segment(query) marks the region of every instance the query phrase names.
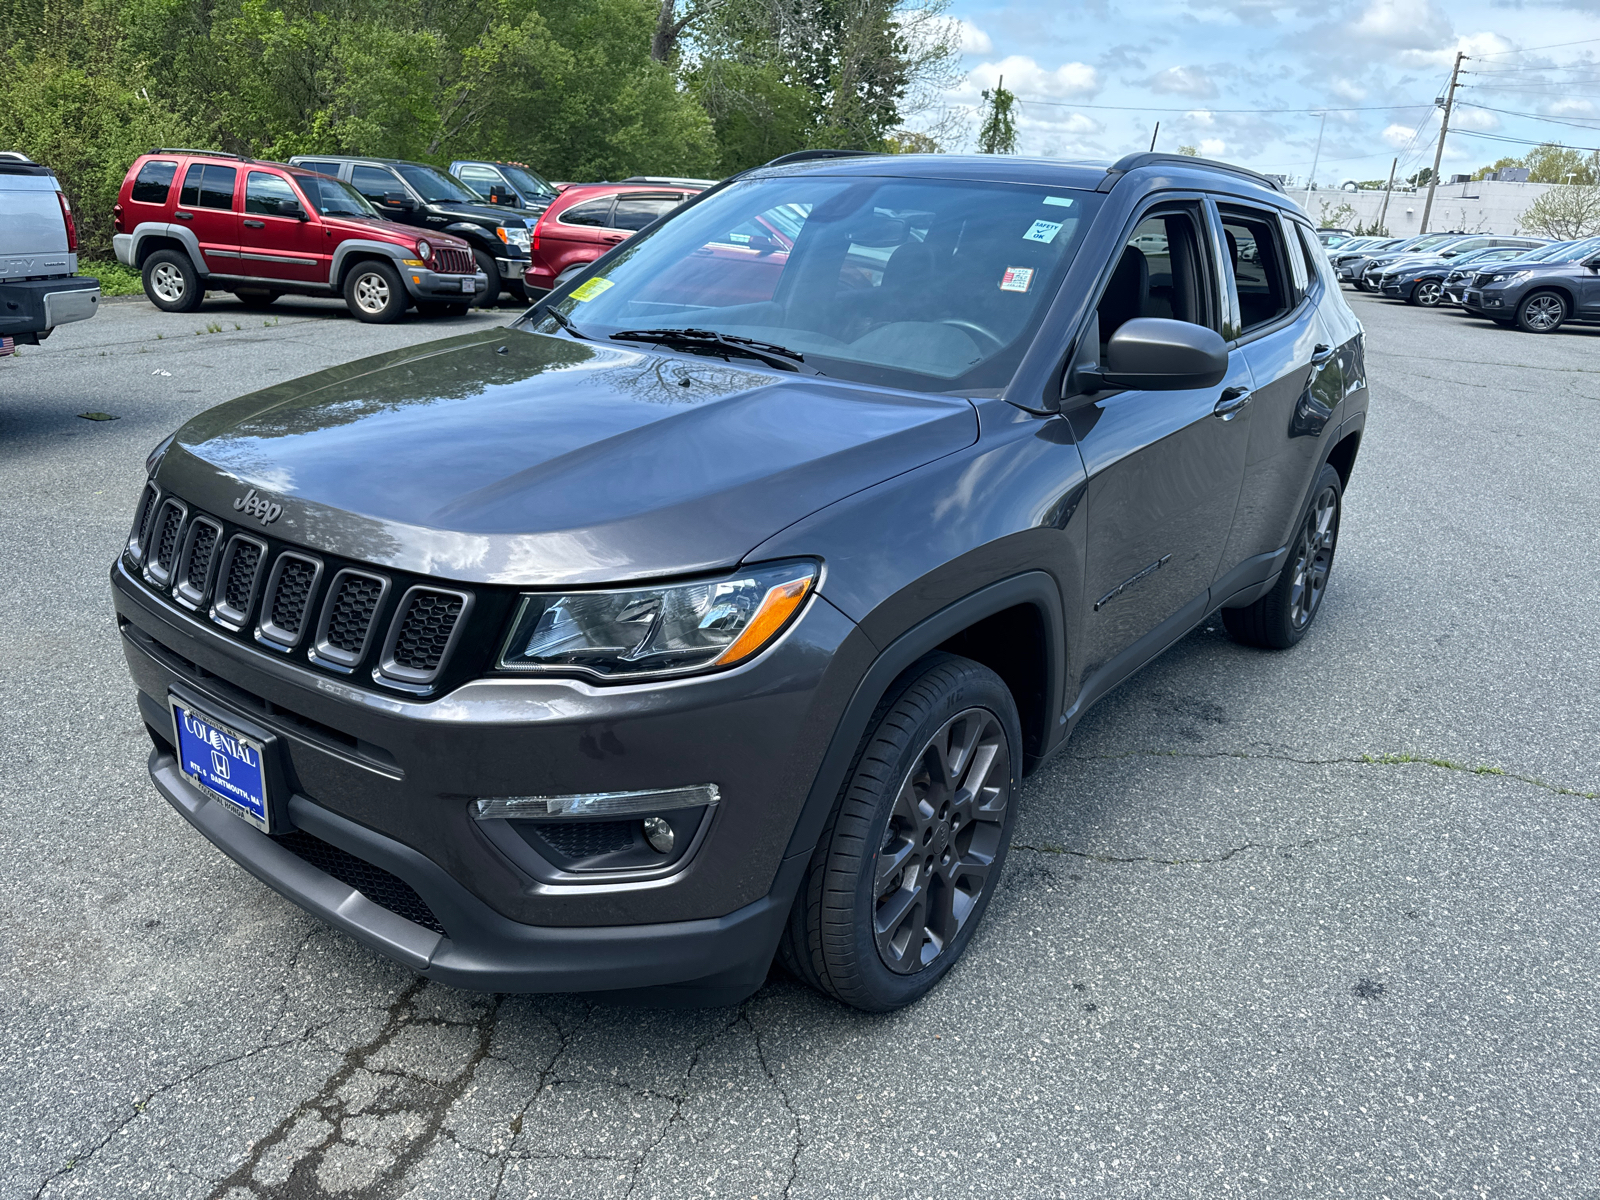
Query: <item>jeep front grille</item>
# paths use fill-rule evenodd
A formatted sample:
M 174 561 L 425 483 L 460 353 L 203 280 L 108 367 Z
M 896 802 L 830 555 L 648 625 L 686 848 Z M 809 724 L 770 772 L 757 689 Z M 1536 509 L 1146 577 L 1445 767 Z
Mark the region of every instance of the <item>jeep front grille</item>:
M 471 594 L 420 584 L 407 588 L 397 604 L 390 599 L 395 581 L 385 573 L 325 561 L 322 557 L 277 544 L 203 512 L 191 513 L 186 503 L 150 484 L 141 495 L 127 549 L 128 558 L 143 565 L 143 580 L 154 590 L 239 637 L 281 652 L 304 648 L 311 665 L 347 676 L 362 666 L 371 671 L 376 682 L 402 690 L 428 693 L 444 672 L 474 603 Z
M 476 265 L 474 257 L 469 250 L 441 246 L 434 250 L 435 271 L 445 274 L 476 274 Z

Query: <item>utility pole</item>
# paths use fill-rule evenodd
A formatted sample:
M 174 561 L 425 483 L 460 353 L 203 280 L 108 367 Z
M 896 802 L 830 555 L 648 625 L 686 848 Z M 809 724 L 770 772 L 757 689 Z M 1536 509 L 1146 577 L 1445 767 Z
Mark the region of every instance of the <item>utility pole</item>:
M 1309 216 L 1309 207 L 1312 190 L 1315 182 L 1315 174 L 1320 158 L 1320 148 L 1322 143 L 1326 120 L 1326 112 L 1323 112 L 1319 126 L 1319 132 L 1308 182 L 1304 207 Z
M 1160 122 L 1158 120 L 1155 124 L 1150 145 L 1150 151 L 1154 153 L 1157 137 L 1159 133 Z
M 1467 56 L 1462 52 L 1457 52 L 1448 89 L 1442 105 L 1443 111 L 1443 118 L 1437 144 L 1435 157 L 1419 233 L 1427 234 L 1446 136 L 1461 65 Z
M 1392 161 L 1391 170 L 1380 215 L 1377 224 L 1378 228 L 1386 231 L 1386 213 L 1392 193 L 1397 166 L 1398 159 L 1396 156 Z

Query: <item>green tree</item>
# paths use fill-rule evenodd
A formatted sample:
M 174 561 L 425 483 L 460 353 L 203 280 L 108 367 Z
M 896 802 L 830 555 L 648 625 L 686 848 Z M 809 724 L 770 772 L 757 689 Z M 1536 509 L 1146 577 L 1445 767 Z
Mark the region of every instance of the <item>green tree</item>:
M 1584 238 L 1600 233 L 1600 187 L 1591 183 L 1549 187 L 1522 215 L 1519 222 L 1521 228 L 1553 238 L 1564 240 Z
M 1016 153 L 1017 130 L 1014 111 L 1016 96 L 1004 88 L 1002 75 L 994 89 L 986 89 L 981 94 L 986 107 L 984 118 L 978 134 L 978 148 L 980 153 L 995 154 L 1012 154 Z
M 1177 153 L 1186 156 L 1198 156 L 1199 152 L 1198 148 L 1193 145 L 1185 144 L 1178 147 Z

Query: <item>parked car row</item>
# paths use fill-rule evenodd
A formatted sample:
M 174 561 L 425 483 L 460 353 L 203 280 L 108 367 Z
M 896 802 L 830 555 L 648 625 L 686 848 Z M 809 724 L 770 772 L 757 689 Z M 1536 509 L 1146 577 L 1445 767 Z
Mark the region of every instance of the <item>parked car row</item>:
M 1600 322 L 1600 237 L 1558 242 L 1541 238 L 1450 233 L 1399 239 L 1367 238 L 1343 242 L 1327 251 L 1339 279 L 1361 289 L 1422 307 L 1456 305 L 1469 313 L 1535 333 L 1553 332 L 1569 321 Z

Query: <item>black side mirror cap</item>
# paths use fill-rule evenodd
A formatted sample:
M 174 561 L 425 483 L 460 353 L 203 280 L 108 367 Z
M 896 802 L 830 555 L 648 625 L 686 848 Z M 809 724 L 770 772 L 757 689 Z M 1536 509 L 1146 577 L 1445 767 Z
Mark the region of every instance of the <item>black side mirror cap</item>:
M 1180 390 L 1215 386 L 1225 378 L 1229 365 L 1229 349 L 1218 332 L 1192 323 L 1162 318 L 1133 318 L 1119 326 L 1108 342 L 1100 376 L 1106 385 L 1143 390 Z
M 385 192 L 383 202 L 385 206 L 398 208 L 409 211 L 415 209 L 416 205 L 414 200 L 405 192 Z

